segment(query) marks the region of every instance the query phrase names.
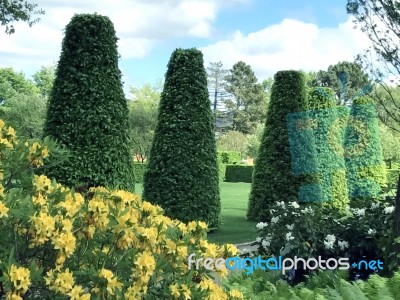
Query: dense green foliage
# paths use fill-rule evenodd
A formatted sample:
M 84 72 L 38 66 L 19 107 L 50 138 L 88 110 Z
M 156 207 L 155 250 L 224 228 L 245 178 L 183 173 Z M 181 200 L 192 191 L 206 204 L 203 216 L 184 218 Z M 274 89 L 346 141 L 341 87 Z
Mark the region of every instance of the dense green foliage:
M 249 219 L 260 220 L 270 219 L 269 205 L 278 201 L 297 201 L 300 195 L 302 201 L 308 201 L 307 189 L 300 191 L 303 186 L 316 180 L 305 175 L 316 170 L 309 158 L 316 157 L 311 148 L 312 142 L 309 134 L 310 130 L 303 130 L 306 134 L 301 136 L 296 130 L 296 123 L 307 116 L 302 115 L 307 109 L 307 99 L 304 74 L 297 71 L 280 71 L 275 74 L 264 132 L 255 165 L 247 215 Z M 298 170 L 292 169 L 292 158 L 299 158 L 304 160 L 297 162 Z M 293 143 L 289 143 L 289 130 L 292 130 Z
M 231 130 L 227 132 L 219 135 L 217 139 L 217 150 L 220 151 L 235 151 L 239 152 L 240 156 L 243 157 L 245 153 L 247 145 L 246 144 L 247 140 L 246 135 L 238 131 L 233 131 Z
M 134 165 L 134 171 L 135 179 L 136 183 L 143 183 L 144 175 L 145 172 L 147 168 L 147 163 L 143 163 L 135 162 Z
M 219 223 L 220 203 L 218 170 L 213 120 L 208 93 L 206 72 L 204 68 L 203 56 L 201 52 L 195 49 L 177 49 L 171 55 L 166 75 L 164 89 L 161 96 L 158 119 L 147 169 L 144 178 L 144 185 L 143 198 L 164 208 L 166 215 L 183 221 L 198 220 L 207 221 L 212 228 Z
M 391 278 L 380 277 L 379 275 L 372 275 L 368 280 L 364 281 L 349 282 L 344 279 L 346 276 L 345 272 L 340 272 L 325 270 L 310 277 L 307 283 L 291 286 L 286 282 L 281 279 L 279 272 L 267 272 L 258 270 L 248 277 L 243 273 L 235 274 L 223 282 L 226 287 L 235 288 L 243 293 L 244 299 L 261 300 L 281 300 L 285 299 L 302 300 L 321 300 L 325 299 L 334 300 L 373 300 L 378 299 L 393 300 L 397 299 L 400 294 L 400 272 L 395 273 Z
M 74 16 L 66 28 L 65 35 L 62 45 L 62 51 L 56 72 L 56 77 L 49 101 L 47 115 L 44 130 L 44 135 L 51 136 L 73 153 L 71 159 L 58 167 L 50 170 L 48 175 L 69 186 L 85 185 L 90 186 L 103 186 L 133 191 L 135 182 L 133 168 L 133 164 L 128 143 L 128 109 L 121 82 L 121 73 L 118 67 L 117 39 L 113 25 L 109 18 L 95 14 L 82 14 Z
M 370 98 L 364 97 L 359 97 L 354 100 L 351 108 L 345 139 L 345 155 L 347 174 L 347 180 L 349 192 L 349 197 L 355 200 L 363 200 L 377 197 L 381 191 L 386 185 L 386 169 L 383 161 L 382 150 L 379 138 L 379 130 L 376 109 Z
M 327 202 L 326 204 L 343 210 L 349 201 L 347 193 L 345 162 L 343 155 L 339 150 L 343 147 L 343 140 L 338 136 L 342 134 L 343 130 L 338 124 L 338 115 L 335 102 L 334 91 L 329 88 L 320 88 L 314 88 L 309 92 L 308 103 L 311 112 L 310 117 L 317 122 L 315 128 L 313 128 L 317 157 L 316 156 L 317 165 L 317 169 L 319 176 L 319 183 L 321 187 L 321 197 L 320 201 Z
M 240 163 L 241 159 L 241 153 L 237 151 L 217 151 L 217 155 L 219 159 L 220 158 L 222 163 L 225 164 L 235 164 Z
M 226 164 L 225 181 L 228 182 L 242 182 L 251 183 L 252 181 L 253 166 L 251 165 L 238 165 L 236 164 L 232 165 L 228 164 L 227 166 Z

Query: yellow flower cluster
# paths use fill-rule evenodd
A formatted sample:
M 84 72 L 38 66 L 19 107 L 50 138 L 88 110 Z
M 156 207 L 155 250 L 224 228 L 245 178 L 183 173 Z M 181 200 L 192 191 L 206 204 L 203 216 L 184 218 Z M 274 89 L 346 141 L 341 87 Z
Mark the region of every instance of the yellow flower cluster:
M 31 284 L 30 277 L 30 273 L 29 269 L 22 267 L 18 267 L 13 264 L 12 264 L 9 270 L 8 275 L 12 283 L 14 288 L 13 293 L 11 293 L 7 296 L 11 299 L 18 299 L 18 298 L 26 293 L 28 289 Z
M 4 144 L 4 146 L 5 148 L 10 149 L 14 149 L 14 145 L 17 145 L 18 143 L 15 130 L 11 127 L 6 127 L 4 121 L 0 119 L 0 150 Z
M 16 220 L 12 229 L 19 234 L 18 238 L 27 240 L 31 248 L 42 255 L 34 263 L 46 270 L 45 285 L 48 291 L 75 300 L 88 299 L 92 296 L 103 299 L 143 299 L 156 289 L 158 294 L 162 291 L 164 299 L 196 299 L 200 293 L 204 299 L 244 299 L 238 290 L 226 291 L 209 276 L 209 271 L 202 269 L 196 271 L 197 280 L 187 281 L 190 272 L 187 261 L 189 254 L 195 253 L 197 257 L 224 258 L 236 255 L 238 251 L 234 245 L 218 245 L 208 242 L 206 238 L 207 223 L 195 221 L 186 224 L 166 217 L 161 207 L 142 200 L 137 195 L 121 190 L 111 191 L 103 187 L 90 188 L 85 196 L 52 181 L 44 175 L 33 175 L 32 181 L 33 193 L 29 207 L 34 207 L 34 211 L 22 221 Z M 14 289 L 5 292 L 8 299 L 20 299 L 31 286 L 29 269 L 12 266 L 7 274 Z M 25 154 L 33 166 L 40 166 L 49 154 L 46 146 L 36 143 L 27 144 Z M 0 197 L 0 219 L 14 214 L 13 207 L 7 208 Z M 227 276 L 227 269 L 214 271 L 221 277 Z M 7 138 L 10 142 L 13 132 L 7 128 Z M 0 128 L 4 130 L 4 124 L 0 123 Z M 0 171 L 0 181 L 4 172 Z
M 39 167 L 44 165 L 43 159 L 49 157 L 49 151 L 47 147 L 41 145 L 37 142 L 33 142 L 30 146 L 28 142 L 26 142 L 25 146 L 29 147 L 29 150 L 28 159 L 32 166 Z

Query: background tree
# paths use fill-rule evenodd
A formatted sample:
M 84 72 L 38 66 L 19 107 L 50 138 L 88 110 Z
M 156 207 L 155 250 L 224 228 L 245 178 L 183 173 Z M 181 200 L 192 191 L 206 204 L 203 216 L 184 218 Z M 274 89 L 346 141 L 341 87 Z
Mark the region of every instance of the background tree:
M 225 78 L 229 70 L 223 69 L 223 65 L 221 61 L 218 62 L 210 62 L 210 64 L 207 68 L 207 74 L 208 86 L 211 98 L 212 108 L 214 114 L 214 118 L 216 118 L 218 110 L 222 109 L 223 101 L 227 94 L 224 88 L 226 83 Z
M 9 98 L 14 95 L 20 94 L 29 95 L 37 95 L 39 91 L 38 89 L 31 80 L 27 79 L 23 73 L 14 71 L 13 68 L 0 68 L 0 100 L 5 100 Z
M 44 14 L 44 11 L 41 9 L 37 9 L 38 5 L 27 1 L 19 0 L 21 1 L 9 0 L 2 0 L 0 3 L 0 18 L 1 26 L 5 26 L 5 31 L 7 34 L 11 34 L 15 32 L 15 29 L 12 23 L 20 21 L 27 22 L 31 26 L 41 19 L 35 16 Z
M 253 71 L 250 66 L 241 61 L 233 65 L 232 69 L 229 70 L 229 74 L 226 77 L 226 82 L 225 90 L 229 93 L 229 97 L 225 100 L 225 104 L 228 110 L 232 111 L 234 113 L 233 122 L 233 130 L 241 132 L 245 134 L 252 133 L 256 127 L 258 123 L 262 123 L 264 121 L 266 110 L 265 98 L 262 85 L 258 83 L 258 81 Z
M 204 67 L 203 56 L 199 50 L 193 49 L 177 49 L 171 55 L 166 75 L 164 89 L 161 96 L 158 119 L 147 170 L 144 176 L 144 183 L 143 198 L 164 208 L 166 215 L 183 221 L 202 220 L 208 223 L 211 228 L 219 224 L 220 205 L 218 169 L 217 165 L 215 137 L 211 103 L 208 95 L 206 71 Z
M 224 134 L 217 139 L 217 149 L 220 151 L 235 151 L 240 152 L 242 157 L 244 157 L 247 146 L 246 141 L 247 143 L 247 137 L 243 133 L 236 131 L 229 131 L 225 134 Z
M 53 89 L 49 101 L 44 130 L 44 135 L 52 137 L 67 148 L 71 152 L 72 156 L 70 160 L 50 170 L 47 175 L 69 186 L 103 186 L 133 191 L 135 182 L 133 170 L 133 162 L 130 152 L 128 141 L 128 112 L 127 101 L 124 95 L 118 63 L 117 39 L 113 25 L 109 18 L 95 14 L 77 14 L 71 19 L 70 23 L 66 26 L 61 55 L 58 64 Z
M 161 92 L 161 86 L 153 86 L 149 84 L 145 84 L 140 88 L 131 87 L 130 92 L 131 90 L 132 99 L 129 103 L 129 128 L 133 154 L 139 162 L 143 162 L 149 157 L 152 141 L 154 136 L 154 132 L 157 122 L 158 108 Z
M 261 141 L 263 135 L 264 129 L 264 125 L 260 124 L 258 124 L 253 134 L 247 135 L 247 145 L 246 152 L 247 156 L 252 157 L 250 158 L 256 159 L 258 151 L 260 147 Z
M 40 90 L 40 94 L 46 99 L 48 99 L 54 82 L 55 76 L 55 70 L 56 66 L 50 66 L 46 67 L 42 66 L 41 69 L 36 72 L 35 73 L 32 77 L 35 84 L 38 89 Z
M 400 163 L 400 137 L 399 133 L 391 131 L 385 124 L 379 124 L 379 134 L 381 142 L 382 152 L 384 161 L 388 164 L 388 168 L 393 168 L 392 163 Z
M 321 70 L 315 74 L 315 78 L 312 80 L 311 84 L 316 87 L 321 86 L 329 87 L 333 89 L 339 102 L 337 104 L 343 105 L 347 103 L 359 93 L 369 82 L 368 75 L 364 73 L 360 65 L 355 62 L 350 62 L 344 61 L 328 67 L 327 71 Z M 345 87 L 341 83 L 341 79 L 342 75 L 345 83 Z
M 307 143 L 298 143 L 298 149 L 291 148 L 289 142 L 289 129 L 287 117 L 292 113 L 296 116 L 301 115 L 308 109 L 307 104 L 307 98 L 304 73 L 296 71 L 278 71 L 274 77 L 274 84 L 272 88 L 271 99 L 268 109 L 265 128 L 255 164 L 247 214 L 248 219 L 263 221 L 271 219 L 270 206 L 277 201 L 297 202 L 300 190 L 303 185 L 314 179 L 305 176 L 295 176 L 292 167 L 292 155 L 291 150 L 301 154 L 301 156 L 310 154 L 311 150 L 312 140 Z M 293 135 L 298 136 L 297 132 Z

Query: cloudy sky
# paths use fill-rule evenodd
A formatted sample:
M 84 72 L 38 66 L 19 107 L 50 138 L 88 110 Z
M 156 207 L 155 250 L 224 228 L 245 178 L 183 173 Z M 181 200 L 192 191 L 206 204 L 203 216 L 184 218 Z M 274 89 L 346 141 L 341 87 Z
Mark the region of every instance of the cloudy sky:
M 125 88 L 131 85 L 139 86 L 145 83 L 153 83 L 164 76 L 169 58 L 174 49 L 195 47 L 203 50 L 206 67 L 210 61 L 222 61 L 225 68 L 230 69 L 235 62 L 241 60 L 251 65 L 260 81 L 274 74 L 278 70 L 290 69 L 315 70 L 326 69 L 329 65 L 345 60 L 350 60 L 369 45 L 367 37 L 353 26 L 352 20 L 346 13 L 345 7 L 347 0 L 70 0 L 66 1 L 54 0 L 35 0 L 46 13 L 38 24 L 31 27 L 22 23 L 15 24 L 16 33 L 8 36 L 1 29 L 0 34 L 0 67 L 11 67 L 30 76 L 43 65 L 47 66 L 57 62 L 59 57 L 64 28 L 75 13 L 97 13 L 107 15 L 113 21 L 119 38 L 120 67 L 124 76 Z

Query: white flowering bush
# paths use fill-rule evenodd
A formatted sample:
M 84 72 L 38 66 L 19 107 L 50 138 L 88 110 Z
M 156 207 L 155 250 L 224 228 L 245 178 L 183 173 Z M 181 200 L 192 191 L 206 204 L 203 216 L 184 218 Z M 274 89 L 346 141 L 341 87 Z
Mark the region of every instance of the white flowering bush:
M 259 232 L 259 236 L 256 241 L 259 254 L 267 256 L 301 257 L 306 258 L 316 257 L 329 258 L 348 257 L 352 260 L 359 259 L 383 259 L 386 272 L 394 267 L 391 263 L 390 257 L 394 254 L 387 251 L 392 248 L 390 244 L 392 223 L 394 208 L 392 199 L 388 198 L 379 202 L 368 203 L 369 206 L 362 208 L 348 208 L 342 213 L 335 209 L 315 203 L 305 204 L 277 202 L 270 210 L 272 218 L 269 223 L 261 222 L 256 225 Z

